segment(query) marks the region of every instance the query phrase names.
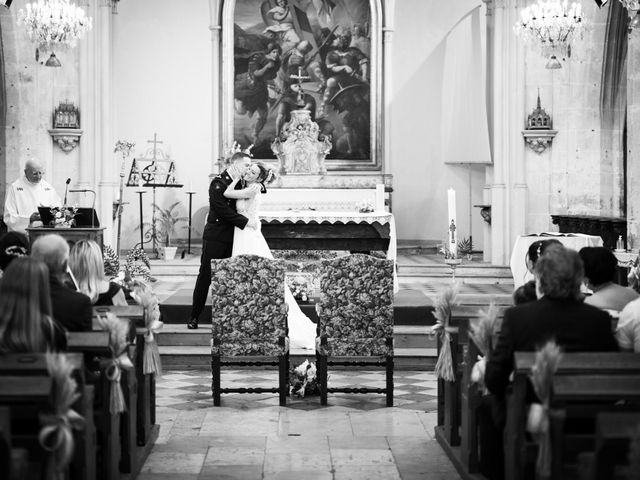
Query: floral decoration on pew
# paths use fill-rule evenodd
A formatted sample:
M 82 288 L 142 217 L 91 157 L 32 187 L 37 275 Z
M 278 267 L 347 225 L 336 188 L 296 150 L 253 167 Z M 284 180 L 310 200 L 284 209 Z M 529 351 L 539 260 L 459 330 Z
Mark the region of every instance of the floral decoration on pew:
M 530 379 L 536 394 L 541 403 L 534 403 L 530 406 L 527 419 L 527 429 L 532 435 L 538 445 L 538 454 L 536 462 L 536 471 L 540 477 L 549 477 L 551 472 L 551 451 L 549 421 L 549 403 L 553 376 L 556 371 L 562 356 L 560 348 L 554 341 L 549 341 L 540 349 L 536 353 L 535 361 L 531 369 Z
M 124 276 L 127 277 L 134 278 L 140 276 L 146 281 L 153 281 L 151 274 L 149 259 L 143 249 L 138 246 L 130 250 L 127 255 L 124 270 Z
M 111 383 L 111 389 L 109 403 L 109 410 L 111 414 L 117 414 L 126 410 L 126 407 L 121 385 L 121 369 L 130 370 L 135 368 L 128 355 L 128 349 L 129 343 L 127 338 L 129 331 L 129 323 L 109 312 L 98 317 L 98 321 L 102 330 L 109 332 L 109 347 L 113 358 L 101 360 L 100 364 L 103 369 L 107 378 Z
M 142 281 L 133 279 L 128 285 L 132 296 L 137 303 L 143 307 L 146 332 L 144 336 L 145 340 L 143 356 L 143 374 L 149 374 L 162 375 L 162 366 L 156 337 L 163 327 L 163 323 L 160 319 L 160 311 L 157 297 L 149 285 Z
M 45 451 L 52 452 L 48 460 L 53 468 L 49 470 L 60 474 L 66 469 L 74 453 L 74 445 L 73 430 L 82 430 L 85 425 L 85 419 L 71 408 L 80 395 L 76 382 L 72 377 L 73 367 L 64 354 L 47 353 L 46 358 L 47 369 L 54 385 L 52 403 L 53 411 L 49 413 L 43 413 L 39 415 L 40 421 L 43 426 L 39 432 L 38 439 L 41 446 Z
M 435 368 L 435 373 L 437 377 L 447 381 L 453 382 L 455 379 L 455 375 L 452 358 L 450 328 L 451 311 L 456 302 L 459 287 L 457 283 L 451 283 L 436 300 L 435 309 L 433 314 L 436 319 L 436 323 L 431 329 L 431 334 L 439 337 L 441 345 L 439 354 Z
M 309 362 L 307 358 L 303 363 L 291 370 L 289 379 L 291 395 L 294 395 L 300 398 L 307 396 L 320 394 L 320 390 L 317 375 L 317 370 L 314 362 Z
M 470 320 L 469 329 L 469 335 L 477 347 L 480 353 L 477 360 L 472 369 L 471 376 L 471 381 L 483 385 L 487 356 L 495 343 L 497 334 L 501 326 L 501 322 L 498 318 L 498 309 L 494 301 L 491 301 L 487 311 L 481 310 L 478 317 Z

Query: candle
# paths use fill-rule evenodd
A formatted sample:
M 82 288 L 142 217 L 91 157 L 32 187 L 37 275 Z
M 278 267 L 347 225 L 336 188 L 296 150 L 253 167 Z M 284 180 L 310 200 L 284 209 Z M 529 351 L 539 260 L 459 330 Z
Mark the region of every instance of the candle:
M 448 239 L 448 248 L 453 257 L 457 256 L 457 231 L 456 208 L 456 200 L 455 191 L 453 188 L 449 188 L 447 192 L 448 194 L 448 221 L 447 225 Z
M 142 188 L 143 186 L 143 182 L 141 177 L 140 176 L 138 184 L 139 188 Z
M 376 211 L 384 212 L 385 210 L 385 197 L 384 199 L 385 192 L 385 188 L 383 184 L 377 184 L 376 187 L 376 196 L 375 201 L 376 199 L 375 207 Z
M 189 181 L 188 192 L 192 192 L 194 191 L 193 189 L 193 185 L 191 180 Z

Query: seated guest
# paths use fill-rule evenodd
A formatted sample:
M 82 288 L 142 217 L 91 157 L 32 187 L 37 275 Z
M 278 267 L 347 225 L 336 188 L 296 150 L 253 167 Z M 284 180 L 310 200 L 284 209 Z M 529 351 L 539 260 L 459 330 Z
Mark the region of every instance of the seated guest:
M 88 296 L 70 289 L 64 285 L 63 280 L 68 268 L 69 252 L 68 243 L 60 236 L 56 234 L 50 234 L 38 237 L 32 246 L 31 257 L 43 261 L 49 269 L 51 301 L 54 319 L 70 331 L 88 331 L 92 329 L 92 305 Z
M 78 285 L 78 290 L 88 296 L 94 305 L 127 305 L 125 294 L 121 286 L 114 282 L 108 280 L 105 276 L 103 255 L 99 246 L 95 241 L 89 240 L 80 240 L 74 244 L 70 251 L 69 266 L 75 278 Z
M 18 232 L 6 232 L 0 239 L 0 279 L 3 273 L 13 259 L 28 255 L 29 247 L 29 241 L 25 234 Z
M 579 253 L 584 265 L 585 275 L 585 279 L 587 286 L 594 294 L 586 297 L 585 303 L 589 304 L 616 314 L 622 310 L 628 303 L 640 297 L 640 295 L 632 289 L 614 283 L 618 261 L 613 253 L 609 249 L 602 247 L 583 247 Z
M 533 242 L 529 247 L 525 259 L 525 260 L 529 274 L 533 274 L 535 266 L 538 260 L 544 253 L 549 246 L 554 245 L 562 245 L 561 242 L 555 239 L 549 239 Z M 516 289 L 513 294 L 514 305 L 518 305 L 537 300 L 535 284 L 535 280 L 530 280 Z
M 595 307 L 583 303 L 580 289 L 584 275 L 583 265 L 578 253 L 559 245 L 552 245 L 539 259 L 535 267 L 535 277 L 538 300 L 510 308 L 505 311 L 502 327 L 494 350 L 490 353 L 485 372 L 485 384 L 491 393 L 501 396 L 505 393 L 513 367 L 514 351 L 534 351 L 553 338 L 566 351 L 617 351 L 618 347 L 612 332 L 610 316 L 605 312 Z
M 616 337 L 621 350 L 628 351 L 633 351 L 640 354 L 640 298 L 627 304 L 620 314 L 616 331 Z
M 43 353 L 49 351 L 57 351 L 66 349 L 66 334 L 63 328 L 54 321 L 52 316 L 49 286 L 49 271 L 45 264 L 37 260 L 27 257 L 14 259 L 7 268 L 5 277 L 0 288 L 0 353 Z

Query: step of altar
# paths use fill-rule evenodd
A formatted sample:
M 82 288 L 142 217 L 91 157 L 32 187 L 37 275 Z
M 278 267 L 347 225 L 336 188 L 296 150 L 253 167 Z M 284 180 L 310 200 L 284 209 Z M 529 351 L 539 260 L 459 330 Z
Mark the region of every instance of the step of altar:
M 450 266 L 444 263 L 443 259 L 436 255 L 399 255 L 397 261 L 397 272 L 399 279 L 406 278 L 412 281 L 417 278 L 447 279 L 452 277 L 452 270 Z M 475 260 L 463 260 L 462 264 L 457 266 L 455 270 L 455 278 L 464 283 L 489 283 L 513 285 L 512 275 L 509 267 L 494 265 Z M 196 277 L 200 266 L 200 258 L 192 255 L 182 259 L 166 260 L 151 260 L 151 271 L 153 276 L 157 278 L 186 277 Z
M 167 367 L 175 368 L 208 367 L 210 363 L 210 331 L 207 324 L 202 324 L 198 330 L 188 330 L 185 325 L 173 324 L 166 324 L 158 338 L 159 349 L 163 365 Z M 420 370 L 430 370 L 434 367 L 437 355 L 435 338 L 429 334 L 430 326 L 396 325 L 394 329 L 394 361 L 396 369 L 405 370 L 415 369 Z M 315 356 L 314 354 L 302 349 L 292 349 L 290 354 L 292 364 L 301 363 L 306 358 Z

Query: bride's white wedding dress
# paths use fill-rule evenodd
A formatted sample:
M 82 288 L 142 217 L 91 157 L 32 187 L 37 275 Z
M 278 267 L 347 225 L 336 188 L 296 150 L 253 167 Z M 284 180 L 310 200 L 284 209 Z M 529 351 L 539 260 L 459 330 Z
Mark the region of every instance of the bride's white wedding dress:
M 285 284 L 285 301 L 288 306 L 288 322 L 290 347 L 315 350 L 316 325 L 301 311 L 289 288 Z M 232 256 L 243 254 L 253 254 L 272 259 L 274 258 L 260 229 L 247 228 L 241 229 L 235 227 L 234 234 Z M 251 219 L 255 219 L 258 226 L 260 226 L 260 221 L 258 217 L 258 210 L 260 194 L 259 193 L 253 197 L 246 199 L 238 199 L 236 203 L 237 212 Z

